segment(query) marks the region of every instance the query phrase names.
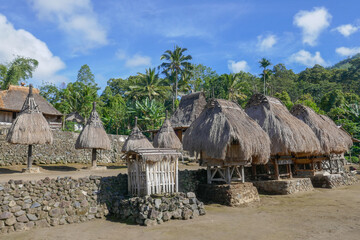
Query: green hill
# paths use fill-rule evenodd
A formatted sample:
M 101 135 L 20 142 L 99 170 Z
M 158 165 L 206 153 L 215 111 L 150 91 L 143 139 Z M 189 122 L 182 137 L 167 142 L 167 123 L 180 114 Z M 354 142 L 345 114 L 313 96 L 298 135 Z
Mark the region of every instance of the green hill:
M 337 63 L 331 67 L 328 68 L 330 69 L 343 69 L 347 70 L 351 65 L 349 62 L 352 60 L 360 57 L 360 53 L 359 53 L 355 55 L 339 62 Z

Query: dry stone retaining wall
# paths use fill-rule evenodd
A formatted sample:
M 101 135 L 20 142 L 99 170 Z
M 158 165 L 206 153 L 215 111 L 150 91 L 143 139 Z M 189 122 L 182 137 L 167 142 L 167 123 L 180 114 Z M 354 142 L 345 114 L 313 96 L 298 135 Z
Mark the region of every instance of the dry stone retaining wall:
M 258 181 L 254 181 L 253 183 L 260 193 L 268 194 L 281 195 L 285 195 L 292 194 L 300 192 L 309 191 L 313 190 L 313 186 L 311 181 L 310 178 L 295 178 L 291 179 L 273 180 Z
M 358 182 L 357 176 L 350 173 L 342 173 L 340 174 L 318 174 L 311 178 L 312 183 L 314 187 L 319 188 L 334 188 L 342 186 L 351 185 Z
M 91 162 L 91 150 L 75 150 L 75 143 L 79 133 L 62 131 L 60 130 L 53 130 L 54 141 L 52 145 L 35 145 L 33 148 L 33 159 L 35 163 L 42 164 L 57 164 L 78 163 L 87 164 Z M 6 132 L 3 128 L 0 132 L 0 166 L 4 166 L 26 164 L 27 152 L 27 146 L 9 144 L 6 140 Z M 113 163 L 122 161 L 122 155 L 121 150 L 122 146 L 125 141 L 127 136 L 117 135 L 108 135 L 111 141 L 111 150 L 99 150 L 99 155 L 97 159 L 98 163 Z

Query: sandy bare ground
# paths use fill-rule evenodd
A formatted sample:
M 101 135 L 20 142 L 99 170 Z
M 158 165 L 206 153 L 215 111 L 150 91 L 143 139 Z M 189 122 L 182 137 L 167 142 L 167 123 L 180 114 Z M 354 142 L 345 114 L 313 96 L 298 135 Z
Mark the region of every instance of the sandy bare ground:
M 90 240 L 95 239 L 205 239 L 209 240 L 214 239 L 253 239 L 260 240 L 298 239 L 325 240 L 334 239 L 351 240 L 360 239 L 360 183 L 356 185 L 334 189 L 318 189 L 309 193 L 302 193 L 290 196 L 261 196 L 261 203 L 257 206 L 238 208 L 233 208 L 216 205 L 207 205 L 207 215 L 189 221 L 175 220 L 153 227 L 144 227 L 105 220 L 95 220 L 90 222 L 39 229 L 0 236 L 1 239 L 82 239 Z

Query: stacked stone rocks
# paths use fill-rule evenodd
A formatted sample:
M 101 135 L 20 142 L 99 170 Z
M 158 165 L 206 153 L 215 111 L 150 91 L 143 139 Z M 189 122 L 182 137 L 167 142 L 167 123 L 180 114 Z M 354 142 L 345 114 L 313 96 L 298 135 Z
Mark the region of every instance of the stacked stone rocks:
M 205 215 L 204 204 L 198 200 L 193 192 L 185 193 L 179 193 L 172 195 L 166 195 L 158 198 L 149 196 L 141 197 L 136 197 L 128 199 L 122 199 L 115 200 L 113 205 L 110 211 L 118 218 L 124 221 L 128 221 L 142 225 L 149 226 L 160 224 L 171 219 L 181 219 L 185 220 L 194 218 L 200 215 Z
M 358 180 L 355 174 L 349 173 L 343 173 L 339 174 L 318 174 L 311 178 L 313 186 L 319 188 L 335 188 L 337 187 L 351 185 L 358 182 Z
M 54 130 L 53 133 L 54 141 L 52 145 L 42 145 L 36 146 L 33 150 L 33 159 L 35 164 L 57 164 L 78 163 L 87 164 L 91 162 L 91 150 L 76 150 L 74 146 L 77 138 L 79 134 L 72 132 L 66 132 L 58 130 Z M 6 134 L 0 134 L 0 141 L 1 145 L 0 152 L 0 166 L 5 166 L 26 164 L 27 154 L 27 149 L 20 145 L 9 144 L 6 140 L 5 142 Z M 97 161 L 99 163 L 113 163 L 122 162 L 123 153 L 121 151 L 122 146 L 127 136 L 115 135 L 108 135 L 111 141 L 111 150 L 105 151 L 99 151 L 99 157 Z
M 254 181 L 253 183 L 260 193 L 266 194 L 283 195 L 287 195 L 296 193 L 300 192 L 311 191 L 313 190 L 313 186 L 311 181 L 310 178 L 295 178 L 291 179 L 274 180 L 258 181 Z

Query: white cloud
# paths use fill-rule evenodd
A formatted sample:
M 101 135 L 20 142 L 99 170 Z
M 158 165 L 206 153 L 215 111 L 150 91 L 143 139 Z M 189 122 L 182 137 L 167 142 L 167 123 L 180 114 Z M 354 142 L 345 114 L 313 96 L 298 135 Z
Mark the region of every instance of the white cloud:
M 246 61 L 240 61 L 236 62 L 232 60 L 229 60 L 228 63 L 228 68 L 231 72 L 235 73 L 239 73 L 241 71 L 248 71 L 249 69 L 249 67 Z
M 336 30 L 344 36 L 347 37 L 356 32 L 359 28 L 350 24 L 344 24 L 346 25 L 342 25 L 334 29 Z
M 66 33 L 74 52 L 85 52 L 89 49 L 105 45 L 108 43 L 106 30 L 98 21 L 96 14 L 95 14 L 90 0 L 63 0 L 59 1 L 39 0 L 30 0 L 40 19 L 52 21 L 56 23 L 60 29 Z
M 260 50 L 261 51 L 265 51 L 270 49 L 277 43 L 277 39 L 276 36 L 271 34 L 265 37 L 261 36 L 263 35 L 258 36 L 258 43 L 257 45 Z
M 327 65 L 324 59 L 323 59 L 318 51 L 313 55 L 309 52 L 304 50 L 300 50 L 300 51 L 291 55 L 289 60 L 292 62 L 299 63 L 308 67 L 311 67 L 315 65 L 316 64 L 323 65 L 323 66 Z
M 39 63 L 38 67 L 35 71 L 33 77 L 38 83 L 42 83 L 42 81 L 49 82 L 55 82 L 66 81 L 66 78 L 55 74 L 66 66 L 59 57 L 53 55 L 45 43 L 38 39 L 29 32 L 22 29 L 15 29 L 11 23 L 7 21 L 7 19 L 4 15 L 0 14 L 0 30 L 1 34 L 0 43 L 0 62 L 3 63 L 11 62 L 16 56 L 20 56 L 32 58 L 38 60 Z
M 360 53 L 360 47 L 349 48 L 345 47 L 340 47 L 335 50 L 337 54 L 344 56 L 350 56 L 354 55 L 358 53 Z
M 136 54 L 132 56 L 129 56 L 124 50 L 120 49 L 115 53 L 115 55 L 116 57 L 121 60 L 125 60 L 125 66 L 131 68 L 142 66 L 151 66 L 151 57 L 147 56 L 143 56 L 139 54 Z
M 330 13 L 328 13 L 327 9 L 323 7 L 319 8 L 315 8 L 311 11 L 303 11 L 305 10 L 300 11 L 294 16 L 294 20 L 293 23 L 298 27 L 302 29 L 303 35 L 303 43 L 309 44 L 311 46 L 315 46 L 316 44 L 317 39 L 323 30 L 324 30 L 330 25 L 330 21 L 332 17 Z

